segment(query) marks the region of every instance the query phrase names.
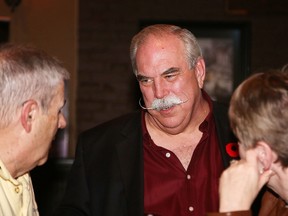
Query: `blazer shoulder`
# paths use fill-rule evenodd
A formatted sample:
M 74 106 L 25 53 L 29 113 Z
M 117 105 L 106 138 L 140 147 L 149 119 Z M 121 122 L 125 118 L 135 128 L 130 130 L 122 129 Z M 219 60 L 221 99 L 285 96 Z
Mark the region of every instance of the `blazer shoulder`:
M 112 131 L 114 133 L 115 133 L 127 130 L 134 129 L 141 126 L 141 112 L 137 110 L 138 111 L 131 112 L 107 121 L 95 126 L 95 127 L 88 129 L 84 131 L 79 134 L 79 137 L 85 137 L 88 139 L 98 136 L 98 137 L 109 132 L 110 135 Z

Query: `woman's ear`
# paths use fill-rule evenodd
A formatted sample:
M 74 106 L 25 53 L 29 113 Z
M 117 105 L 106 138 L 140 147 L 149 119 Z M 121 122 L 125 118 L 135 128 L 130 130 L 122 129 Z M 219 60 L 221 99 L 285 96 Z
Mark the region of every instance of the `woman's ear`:
M 270 169 L 271 166 L 275 160 L 275 154 L 271 148 L 267 143 L 263 141 L 259 141 L 258 143 L 257 141 L 256 148 L 257 154 L 257 158 L 259 162 L 262 167 L 263 170 L 267 170 Z
M 30 99 L 32 100 L 27 100 L 24 104 L 23 102 L 21 113 L 21 123 L 23 127 L 26 131 L 28 134 L 31 131 L 32 127 L 32 123 L 36 116 L 36 113 L 38 109 L 38 103 L 34 100 Z
M 205 75 L 206 74 L 205 67 L 205 63 L 203 58 L 198 58 L 195 66 L 195 74 L 198 82 L 198 86 L 202 89 L 204 85 Z

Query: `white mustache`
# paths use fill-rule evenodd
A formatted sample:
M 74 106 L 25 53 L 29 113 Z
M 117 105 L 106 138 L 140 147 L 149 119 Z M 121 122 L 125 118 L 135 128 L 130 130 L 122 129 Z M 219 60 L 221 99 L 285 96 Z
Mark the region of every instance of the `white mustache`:
M 171 107 L 185 103 L 189 100 L 188 99 L 184 100 L 183 100 L 178 97 L 173 95 L 174 96 L 168 96 L 164 98 L 160 99 L 154 99 L 154 101 L 152 103 L 151 107 L 146 107 L 142 105 L 141 104 L 141 97 L 139 100 L 139 104 L 141 108 L 148 110 L 158 110 L 156 111 L 165 110 L 171 108 Z

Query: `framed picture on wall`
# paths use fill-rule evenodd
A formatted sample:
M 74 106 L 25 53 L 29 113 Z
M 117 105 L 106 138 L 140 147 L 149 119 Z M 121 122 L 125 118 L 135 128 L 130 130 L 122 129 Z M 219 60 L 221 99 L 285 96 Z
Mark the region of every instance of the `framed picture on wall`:
M 187 29 L 191 31 L 197 38 L 202 51 L 206 67 L 206 75 L 204 89 L 214 100 L 228 102 L 233 91 L 240 83 L 244 79 L 245 79 L 250 72 L 249 47 L 249 43 L 250 27 L 248 23 L 236 23 L 204 22 L 170 21 L 149 21 L 140 21 L 140 29 L 151 24 L 161 23 L 174 24 Z

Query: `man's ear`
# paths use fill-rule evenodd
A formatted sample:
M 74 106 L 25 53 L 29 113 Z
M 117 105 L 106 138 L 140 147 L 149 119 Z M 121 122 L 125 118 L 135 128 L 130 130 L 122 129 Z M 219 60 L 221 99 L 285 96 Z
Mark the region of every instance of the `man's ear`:
M 270 169 L 270 168 L 272 164 L 276 159 L 275 160 L 276 155 L 271 148 L 267 143 L 263 141 L 258 141 L 256 145 L 257 154 L 257 158 L 259 162 L 262 166 L 263 169 L 266 170 Z
M 198 58 L 195 66 L 195 74 L 198 82 L 198 86 L 202 89 L 204 85 L 205 76 L 206 74 L 205 67 L 205 63 L 203 58 Z
M 21 112 L 21 123 L 23 127 L 26 131 L 28 134 L 31 131 L 32 127 L 32 123 L 36 116 L 36 111 L 37 113 L 39 106 L 38 108 L 38 103 L 34 100 L 30 99 L 32 100 L 28 100 L 23 104 Z

